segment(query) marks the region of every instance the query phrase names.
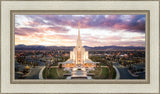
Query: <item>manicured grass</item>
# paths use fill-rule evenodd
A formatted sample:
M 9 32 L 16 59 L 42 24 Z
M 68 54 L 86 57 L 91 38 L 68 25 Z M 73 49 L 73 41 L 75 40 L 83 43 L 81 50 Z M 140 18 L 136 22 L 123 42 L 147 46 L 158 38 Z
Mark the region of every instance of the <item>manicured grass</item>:
M 46 79 L 64 79 L 66 78 L 62 75 L 65 73 L 67 72 L 62 70 L 64 69 L 54 68 L 50 68 L 47 73 L 47 69 L 45 68 L 43 72 L 43 78 Z
M 58 74 L 57 76 L 56 68 L 52 68 L 48 70 L 48 73 L 46 67 L 43 72 L 43 77 L 46 79 L 58 79 Z
M 102 72 L 100 76 L 101 79 L 107 79 L 109 76 L 109 69 L 107 68 L 102 68 Z
M 63 77 L 64 72 L 63 69 L 58 68 L 57 71 L 58 75 L 61 77 Z
M 43 71 L 43 78 L 46 79 L 47 79 L 47 72 L 46 67 Z
M 94 71 L 92 71 L 88 72 L 90 73 L 94 73 L 95 75 L 92 77 L 96 79 L 97 78 L 98 79 L 101 74 L 101 67 L 96 68 Z
M 112 79 L 115 79 L 116 77 L 116 71 L 117 70 L 113 69 Z
M 67 71 L 62 70 L 64 69 L 56 68 L 50 68 L 47 73 L 47 69 L 45 68 L 43 72 L 43 78 L 46 79 L 63 79 L 67 78 L 63 76 L 63 74 L 68 73 L 70 72 Z M 90 73 L 94 73 L 95 75 L 91 78 L 96 79 L 108 79 L 109 77 L 109 69 L 105 67 L 101 67 L 103 68 L 99 67 L 97 68 L 93 71 L 88 72 Z M 114 70 L 113 69 L 113 74 L 112 79 L 115 79 L 116 75 L 116 71 Z
M 57 68 L 57 72 L 59 76 L 59 77 L 64 78 L 63 75 L 66 73 L 70 73 L 67 71 L 65 71 L 61 68 Z
M 90 73 L 94 73 L 95 75 L 94 74 L 93 79 L 108 79 L 109 75 L 109 69 L 107 68 L 101 67 L 103 68 L 97 68 L 93 71 L 88 72 Z

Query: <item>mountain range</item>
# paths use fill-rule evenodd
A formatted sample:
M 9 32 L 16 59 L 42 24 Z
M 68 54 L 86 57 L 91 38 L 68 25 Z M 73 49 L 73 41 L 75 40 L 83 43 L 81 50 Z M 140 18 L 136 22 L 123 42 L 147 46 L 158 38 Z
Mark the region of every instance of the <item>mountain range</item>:
M 50 46 L 36 45 L 29 45 L 19 44 L 21 45 L 16 45 L 15 48 L 15 50 L 42 50 L 57 49 L 71 50 L 75 47 L 73 46 Z M 131 46 L 99 46 L 95 47 L 83 46 L 86 50 L 145 50 L 145 47 L 141 47 Z

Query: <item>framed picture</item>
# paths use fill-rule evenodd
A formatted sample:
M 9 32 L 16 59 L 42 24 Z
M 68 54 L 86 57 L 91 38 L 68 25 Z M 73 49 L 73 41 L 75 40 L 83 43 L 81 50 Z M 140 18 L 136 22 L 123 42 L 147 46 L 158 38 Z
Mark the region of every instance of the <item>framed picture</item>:
M 106 94 L 115 93 L 143 93 L 160 94 L 159 84 L 160 82 L 159 69 L 160 66 L 159 61 L 159 0 L 151 1 L 120 1 L 122 0 L 114 1 L 107 0 L 97 1 L 68 1 L 70 0 L 62 1 L 47 1 L 43 0 L 27 1 L 1 1 L 1 80 L 1 93 L 69 93 L 108 93 Z

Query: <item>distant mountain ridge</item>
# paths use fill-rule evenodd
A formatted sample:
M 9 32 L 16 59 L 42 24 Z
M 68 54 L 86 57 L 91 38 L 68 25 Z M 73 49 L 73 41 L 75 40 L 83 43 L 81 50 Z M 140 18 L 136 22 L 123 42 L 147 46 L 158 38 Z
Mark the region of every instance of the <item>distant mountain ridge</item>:
M 19 44 L 21 45 L 16 45 L 15 48 L 17 50 L 40 50 L 55 49 L 62 49 L 71 50 L 76 46 L 50 46 L 36 45 L 29 45 Z M 109 50 L 118 49 L 123 49 L 121 50 L 126 49 L 130 50 L 128 49 L 134 49 L 143 50 L 146 48 L 144 47 L 138 46 L 140 47 L 132 46 L 99 46 L 95 47 L 83 46 L 85 49 L 92 50 L 102 50 L 111 49 Z

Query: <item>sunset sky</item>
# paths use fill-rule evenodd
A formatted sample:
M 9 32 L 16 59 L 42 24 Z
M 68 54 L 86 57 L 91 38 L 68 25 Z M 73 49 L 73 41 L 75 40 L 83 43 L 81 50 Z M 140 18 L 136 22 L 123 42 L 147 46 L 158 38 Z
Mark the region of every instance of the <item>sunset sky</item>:
M 81 25 L 80 34 L 81 32 L 82 45 L 85 46 L 89 46 L 93 47 L 98 46 L 109 46 L 113 45 L 118 46 L 145 46 L 145 15 L 15 15 L 15 45 L 23 44 L 26 45 L 34 45 L 55 46 L 75 46 L 78 32 L 78 27 L 77 25 L 79 21 Z

